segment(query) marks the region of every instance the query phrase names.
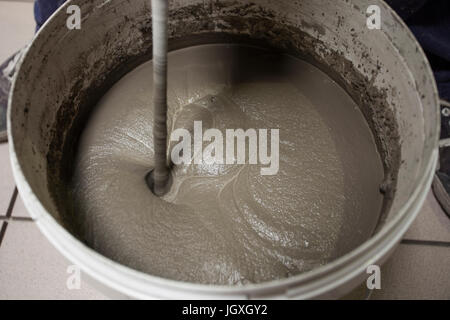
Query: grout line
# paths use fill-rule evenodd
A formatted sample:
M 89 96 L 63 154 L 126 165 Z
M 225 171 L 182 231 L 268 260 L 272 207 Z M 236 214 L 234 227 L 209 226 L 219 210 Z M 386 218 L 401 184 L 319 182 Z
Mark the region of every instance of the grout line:
M 413 240 L 405 239 L 401 241 L 401 244 L 408 245 L 416 245 L 431 246 L 446 247 L 450 247 L 450 242 L 438 241 L 419 240 Z
M 15 187 L 13 194 L 10 200 L 10 201 L 6 214 L 6 218 L 8 218 L 8 219 L 12 217 L 12 212 L 17 198 L 18 192 L 17 187 Z
M 3 222 L 2 227 L 0 231 L 0 248 L 2 243 L 2 242 L 4 238 L 8 224 L 8 222 Z
M 11 198 L 9 204 L 6 214 L 6 219 L 11 219 L 12 215 L 12 213 L 16 199 L 17 199 L 18 192 L 17 187 L 15 187 Z M 4 221 L 2 225 L 2 227 L 0 231 L 0 246 L 5 236 L 8 224 L 8 221 Z
M 35 220 L 33 218 L 29 217 L 14 217 L 0 216 L 0 221 L 11 222 L 15 221 L 19 222 L 34 222 Z

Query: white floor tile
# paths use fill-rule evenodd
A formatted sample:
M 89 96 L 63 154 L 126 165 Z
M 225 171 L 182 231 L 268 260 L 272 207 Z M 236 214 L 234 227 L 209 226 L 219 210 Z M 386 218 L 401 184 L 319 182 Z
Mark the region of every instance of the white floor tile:
M 389 260 L 381 269 L 381 290 L 375 290 L 372 295 L 372 299 L 450 299 L 450 282 L 449 278 L 450 264 L 450 247 L 445 247 L 414 245 L 401 245 Z
M 0 207 L 0 215 L 5 215 L 15 188 L 15 184 L 10 163 L 8 147 L 8 144 L 2 143 L 0 146 Z
M 1 63 L 28 43 L 29 43 L 33 36 L 35 31 L 35 24 L 33 10 L 33 2 L 4 1 L 0 1 L 0 63 Z
M 40 232 L 34 222 L 10 222 L 7 228 L 6 234 L 0 249 L 0 299 L 106 299 L 104 295 L 93 288 L 90 284 L 83 280 L 83 274 L 81 274 L 81 286 L 79 290 L 69 290 L 67 286 L 68 277 L 72 275 L 69 274 L 67 268 L 71 265 L 48 241 Z
M 450 242 L 450 218 L 446 215 L 433 195 L 432 191 L 430 191 L 422 208 L 418 216 L 404 237 L 404 239 L 413 240 L 420 240 L 435 241 Z

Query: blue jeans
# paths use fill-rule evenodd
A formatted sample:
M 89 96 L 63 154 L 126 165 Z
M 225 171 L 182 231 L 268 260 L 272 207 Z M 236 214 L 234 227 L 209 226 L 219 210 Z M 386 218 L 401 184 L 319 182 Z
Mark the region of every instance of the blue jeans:
M 450 101 L 450 0 L 386 0 L 392 6 L 408 25 L 424 49 L 433 69 L 441 97 Z
M 66 0 L 35 0 L 34 7 L 34 13 L 36 24 L 36 30 L 37 32 L 40 28 L 45 22 Z

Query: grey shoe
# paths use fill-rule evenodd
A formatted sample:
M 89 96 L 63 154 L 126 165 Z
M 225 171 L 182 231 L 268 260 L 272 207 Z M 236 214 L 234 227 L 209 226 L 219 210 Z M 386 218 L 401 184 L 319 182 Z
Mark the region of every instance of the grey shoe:
M 441 135 L 440 152 L 439 169 L 434 179 L 433 184 L 433 191 L 436 197 L 442 208 L 447 214 L 450 218 L 450 103 L 445 101 L 441 101 Z
M 21 56 L 22 52 L 21 50 L 6 60 L 0 67 L 0 143 L 7 141 L 7 109 L 9 93 L 11 88 L 11 84 L 16 70 L 16 66 Z

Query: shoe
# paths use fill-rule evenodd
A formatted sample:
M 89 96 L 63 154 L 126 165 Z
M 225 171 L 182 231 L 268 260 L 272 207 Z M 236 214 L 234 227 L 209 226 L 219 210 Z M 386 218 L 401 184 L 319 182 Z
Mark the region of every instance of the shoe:
M 23 51 L 21 50 L 6 60 L 0 67 L 0 143 L 7 142 L 7 109 L 9 93 L 10 92 L 12 80 L 16 71 L 17 62 L 18 62 L 21 56 Z
M 435 196 L 443 209 L 450 218 L 450 103 L 446 101 L 441 101 L 441 134 L 439 164 L 439 168 L 435 176 L 432 187 Z

